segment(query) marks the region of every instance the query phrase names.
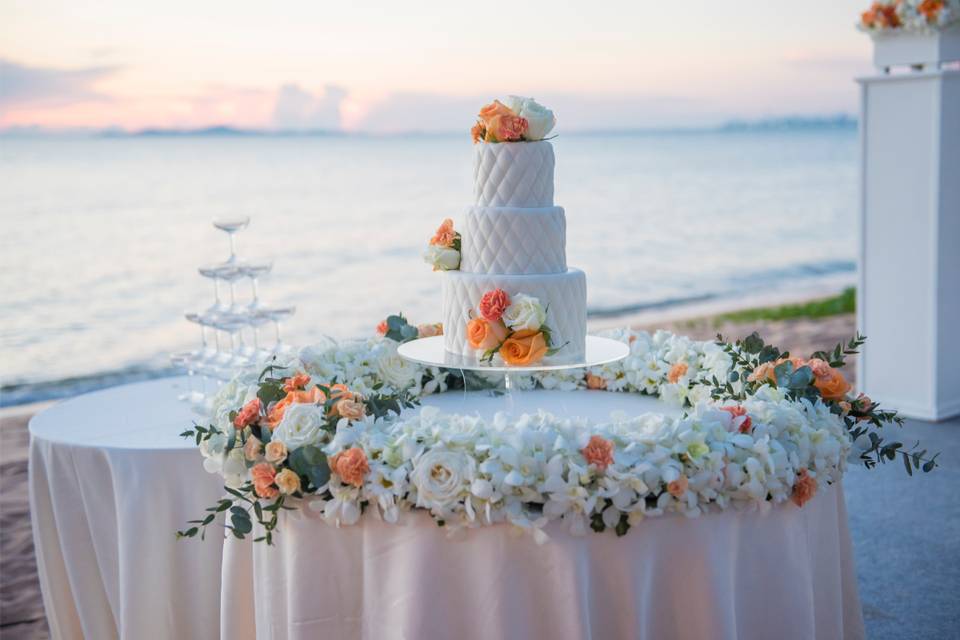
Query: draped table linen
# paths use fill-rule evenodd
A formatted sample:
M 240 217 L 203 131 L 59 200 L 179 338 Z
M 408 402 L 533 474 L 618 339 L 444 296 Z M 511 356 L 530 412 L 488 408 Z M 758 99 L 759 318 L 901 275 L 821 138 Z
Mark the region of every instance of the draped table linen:
M 186 404 L 176 399 L 188 382 L 182 377 L 132 384 L 83 395 L 55 405 L 33 417 L 29 426 L 31 436 L 29 475 L 30 503 L 35 547 L 45 611 L 53 638 L 209 638 L 218 636 L 222 545 L 220 530 L 212 528 L 206 540 L 176 541 L 175 532 L 222 496 L 222 478 L 205 472 L 196 445 L 178 436 L 197 419 Z
M 550 539 L 541 545 L 507 525 L 462 530 L 452 535 L 424 513 L 406 514 L 399 525 L 384 523 L 368 513 L 355 527 L 334 528 L 308 509 L 284 513 L 274 547 L 231 539 L 224 546 L 221 639 L 226 640 L 447 638 L 654 639 L 859 639 L 864 633 L 842 487 L 825 485 L 802 509 L 789 502 L 763 509 L 717 511 L 697 518 L 669 515 L 646 518 L 621 538 L 610 531 L 573 537 L 559 521 L 544 528 Z M 625 394 L 571 393 L 561 415 L 579 412 L 587 396 L 600 407 L 631 402 Z M 430 403 L 471 412 L 471 399 L 447 395 Z

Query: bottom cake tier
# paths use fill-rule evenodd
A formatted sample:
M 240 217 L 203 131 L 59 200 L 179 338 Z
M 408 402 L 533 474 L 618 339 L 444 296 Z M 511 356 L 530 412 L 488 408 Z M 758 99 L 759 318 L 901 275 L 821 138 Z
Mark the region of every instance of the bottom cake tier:
M 454 271 L 443 272 L 443 294 L 442 317 L 446 350 L 457 355 L 474 355 L 475 351 L 468 343 L 466 333 L 467 322 L 477 314 L 477 306 L 484 293 L 499 288 L 513 297 L 519 294 L 524 294 L 538 298 L 547 311 L 546 323 L 552 331 L 553 345 L 557 346 L 567 343 L 555 357 L 566 360 L 582 359 L 585 351 L 586 325 L 586 279 L 583 271 L 572 268 L 563 273 L 520 275 L 483 274 Z

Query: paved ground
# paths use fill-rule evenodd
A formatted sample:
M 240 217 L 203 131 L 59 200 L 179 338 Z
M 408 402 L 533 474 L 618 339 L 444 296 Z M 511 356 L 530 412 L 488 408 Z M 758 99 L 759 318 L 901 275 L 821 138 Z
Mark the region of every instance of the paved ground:
M 855 552 L 861 599 L 869 638 L 880 640 L 910 638 L 960 638 L 960 418 L 939 425 L 910 420 L 899 435 L 904 442 L 921 441 L 930 451 L 941 451 L 941 467 L 928 475 L 908 477 L 899 461 L 871 471 L 856 466 L 847 473 L 844 483 Z M 26 417 L 0 417 L 0 634 L 3 639 L 47 638 L 34 561 L 27 500 Z M 841 339 L 852 332 L 852 317 L 842 316 L 825 323 L 775 323 L 762 327 L 769 340 L 802 355 Z M 688 324 L 671 327 L 679 332 L 709 337 L 716 331 L 712 326 L 692 327 Z M 722 327 L 726 334 L 747 335 L 754 327 Z

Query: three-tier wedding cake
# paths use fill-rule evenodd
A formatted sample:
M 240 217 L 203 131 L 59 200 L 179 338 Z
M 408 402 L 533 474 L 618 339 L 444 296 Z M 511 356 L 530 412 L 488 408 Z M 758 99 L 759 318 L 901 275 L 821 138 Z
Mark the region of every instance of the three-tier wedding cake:
M 474 131 L 474 204 L 467 211 L 462 234 L 453 231 L 452 221 L 446 220 L 432 240 L 426 259 L 443 272 L 443 303 L 442 314 L 445 348 L 451 353 L 490 359 L 500 357 L 509 364 L 531 364 L 548 355 L 570 362 L 583 359 L 586 333 L 586 281 L 584 272 L 566 265 L 566 224 L 564 208 L 554 205 L 554 149 L 549 141 L 541 139 L 553 128 L 553 114 L 530 99 L 511 97 L 484 107 Z

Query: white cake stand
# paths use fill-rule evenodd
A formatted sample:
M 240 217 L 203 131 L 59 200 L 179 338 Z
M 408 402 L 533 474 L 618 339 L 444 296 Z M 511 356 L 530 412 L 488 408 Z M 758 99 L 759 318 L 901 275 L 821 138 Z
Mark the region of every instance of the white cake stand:
M 401 344 L 398 349 L 398 355 L 407 360 L 418 364 L 467 371 L 473 371 L 504 374 L 504 384 L 510 409 L 512 414 L 512 394 L 517 388 L 512 376 L 519 374 L 528 374 L 540 371 L 554 371 L 597 366 L 622 360 L 629 355 L 629 346 L 617 340 L 595 336 L 587 336 L 583 359 L 570 360 L 557 356 L 548 356 L 539 362 L 529 366 L 515 366 L 482 362 L 475 357 L 454 354 L 445 350 L 443 335 L 414 340 Z

